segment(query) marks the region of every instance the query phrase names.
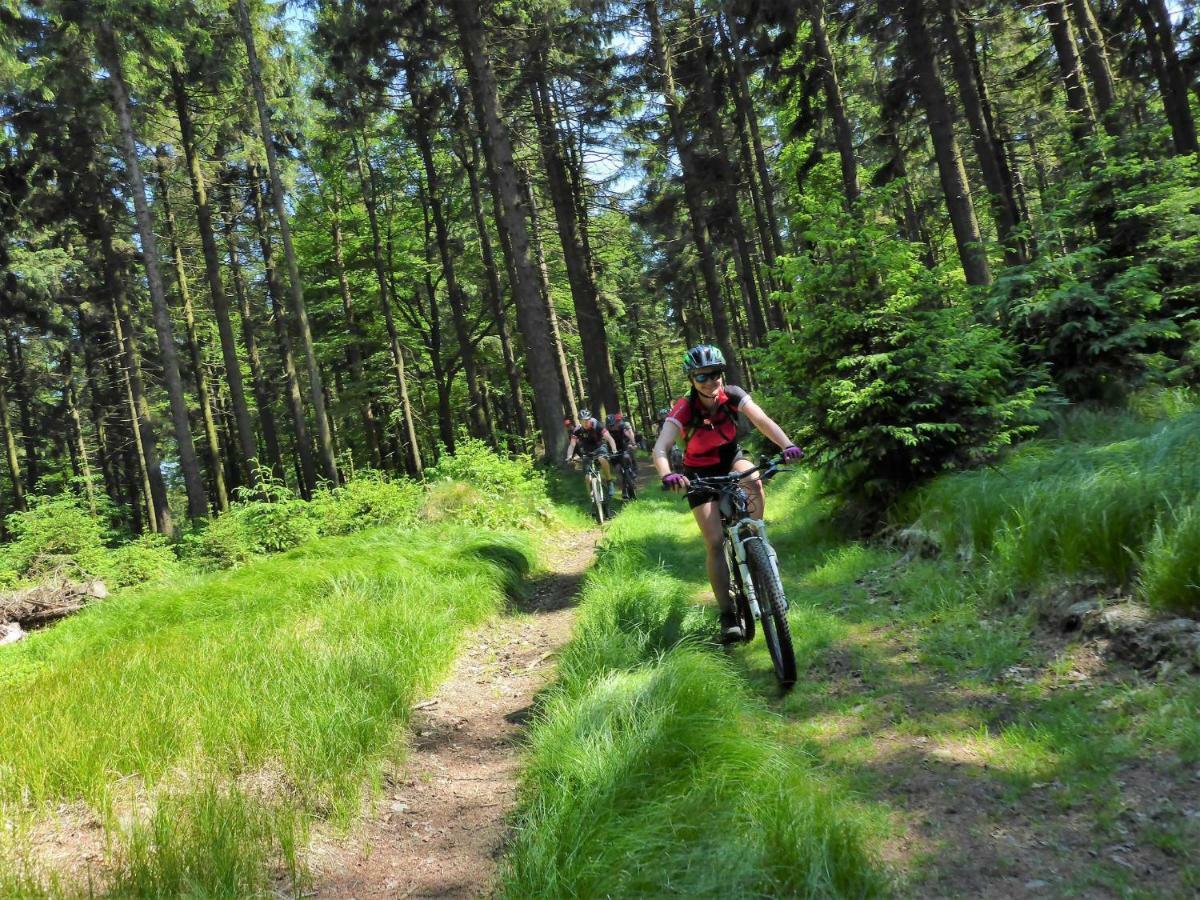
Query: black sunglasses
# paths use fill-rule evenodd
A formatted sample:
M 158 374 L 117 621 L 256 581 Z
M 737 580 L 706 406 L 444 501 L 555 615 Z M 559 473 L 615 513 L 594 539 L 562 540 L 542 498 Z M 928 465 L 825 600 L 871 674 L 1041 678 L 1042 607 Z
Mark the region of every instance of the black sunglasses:
M 719 369 L 711 372 L 695 372 L 692 376 L 696 382 L 702 384 L 711 380 L 723 378 L 725 374 L 725 369 Z

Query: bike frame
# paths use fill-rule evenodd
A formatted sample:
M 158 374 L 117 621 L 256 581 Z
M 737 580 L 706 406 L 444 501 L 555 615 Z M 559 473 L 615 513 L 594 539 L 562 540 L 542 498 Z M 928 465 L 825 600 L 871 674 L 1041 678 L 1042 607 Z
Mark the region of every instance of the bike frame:
M 762 621 L 762 612 L 748 567 L 746 547 L 751 541 L 759 541 L 765 548 L 775 575 L 779 577 L 778 558 L 770 542 L 765 521 L 748 515 L 748 496 L 740 482 L 760 471 L 763 467 L 757 466 L 742 473 L 735 480 L 730 476 L 717 476 L 723 482 L 714 488 L 718 491 L 717 499 L 725 536 L 724 549 L 731 577 L 736 573 L 755 620 Z M 778 472 L 778 466 L 772 463 L 760 477 L 767 481 Z

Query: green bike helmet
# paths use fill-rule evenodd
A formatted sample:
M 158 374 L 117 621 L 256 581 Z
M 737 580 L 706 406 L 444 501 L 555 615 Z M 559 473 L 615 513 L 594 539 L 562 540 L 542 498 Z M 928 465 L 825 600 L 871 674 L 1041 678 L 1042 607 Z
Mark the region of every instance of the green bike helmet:
M 683 357 L 683 374 L 690 378 L 692 372 L 699 369 L 713 367 L 726 367 L 726 361 L 720 349 L 713 344 L 700 344 L 688 350 Z

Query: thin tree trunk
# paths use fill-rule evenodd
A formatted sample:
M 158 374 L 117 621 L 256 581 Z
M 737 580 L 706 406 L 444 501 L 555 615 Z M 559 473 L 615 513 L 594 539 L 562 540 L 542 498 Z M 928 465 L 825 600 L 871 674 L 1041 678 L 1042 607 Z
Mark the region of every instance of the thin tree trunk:
M 40 476 L 39 431 L 34 427 L 33 410 L 34 393 L 30 386 L 30 374 L 25 364 L 24 352 L 21 340 L 5 328 L 5 343 L 13 373 L 13 378 L 25 455 L 25 491 L 32 494 L 36 491 Z
M 561 427 L 554 394 L 554 358 L 551 333 L 537 285 L 537 277 L 530 254 L 526 212 L 522 202 L 510 135 L 503 119 L 500 97 L 486 47 L 479 7 L 471 0 L 453 0 L 451 7 L 468 73 L 476 115 L 484 141 L 485 154 L 491 159 L 503 212 L 501 227 L 507 232 L 517 278 L 514 287 L 518 316 L 524 340 L 534 392 L 535 417 L 541 430 L 546 456 L 551 459 L 561 458 L 564 447 L 564 433 Z
M 394 295 L 384 259 L 382 239 L 378 221 L 375 175 L 365 145 L 360 150 L 357 138 L 352 136 L 352 145 L 372 236 L 373 258 L 379 292 L 379 301 L 384 315 L 398 398 L 404 423 L 406 451 L 406 469 L 415 478 L 423 477 L 423 464 L 417 437 L 407 383 L 407 375 L 393 311 Z
M 1164 0 L 1133 0 L 1133 5 L 1141 22 L 1153 54 L 1161 59 L 1160 92 L 1165 113 L 1172 130 L 1173 141 L 1177 154 L 1200 153 L 1200 145 L 1188 95 L 1188 79 L 1181 64 L 1175 44 L 1171 17 Z
M 251 305 L 242 274 L 236 227 L 236 217 L 232 203 L 232 197 L 227 172 L 222 184 L 222 206 L 224 210 L 222 224 L 231 275 L 242 324 L 242 334 L 255 397 L 257 410 L 268 465 L 274 477 L 284 482 L 285 476 L 275 417 L 272 405 L 273 394 L 269 381 L 265 376 L 258 347 L 258 329 L 257 314 Z
M 825 23 L 824 0 L 806 0 L 809 23 L 821 70 L 827 109 L 832 119 L 835 142 L 838 150 L 847 208 L 851 208 L 861 195 L 857 162 L 854 149 L 853 132 L 846 110 L 837 73 L 836 63 L 829 41 Z
M 927 30 L 923 0 L 905 0 L 904 15 L 909 47 L 916 66 L 919 91 L 927 116 L 930 135 L 934 146 L 942 189 L 954 232 L 959 255 L 968 285 L 988 285 L 991 279 L 987 258 L 953 127 L 953 114 L 937 65 L 937 57 Z
M 756 110 L 751 96 L 742 53 L 740 36 L 735 18 L 729 15 L 726 19 L 730 32 L 730 44 L 734 62 L 736 88 L 741 95 L 747 112 L 747 124 L 749 128 L 754 155 L 769 225 L 770 234 L 774 255 L 778 257 L 784 255 L 784 249 L 776 209 L 773 184 L 762 141 Z
M 481 188 L 478 176 L 479 160 L 478 143 L 464 120 L 459 121 L 462 141 L 470 144 L 470 152 L 461 147 L 459 158 L 468 177 L 473 213 L 479 238 L 481 255 L 484 265 L 489 306 L 496 325 L 497 333 L 501 346 L 515 426 L 518 435 L 523 438 L 528 436 L 529 426 L 524 406 L 519 369 L 515 357 L 502 295 L 501 285 L 488 227 L 484 215 Z M 459 100 L 460 108 L 465 114 L 466 90 L 460 90 Z
M 713 250 L 709 236 L 707 217 L 696 176 L 692 147 L 688 139 L 675 87 L 672 56 L 666 41 L 657 6 L 658 0 L 646 0 L 645 6 L 650 24 L 652 46 L 660 76 L 660 85 L 667 111 L 674 143 L 679 154 L 683 175 L 684 192 L 690 219 L 692 236 L 701 260 L 701 269 L 715 333 L 714 337 L 725 357 L 729 381 L 735 383 L 741 381 L 741 372 L 733 343 Z
M 187 164 L 201 241 L 211 302 L 217 324 L 226 376 L 245 482 L 252 488 L 257 482 L 257 473 L 251 462 L 258 458 L 258 450 L 245 393 L 239 357 L 226 292 L 222 281 L 214 228 L 203 172 L 200 163 L 184 77 L 178 68 L 173 68 L 171 75 L 177 115 L 181 131 L 181 140 Z
M 7 466 L 13 491 L 14 505 L 17 510 L 25 510 L 26 506 L 24 486 L 22 482 L 17 446 L 8 404 L 6 378 L 2 367 L 0 367 L 0 429 L 3 433 Z
M 960 98 L 966 117 L 976 156 L 987 192 L 998 235 L 1004 248 L 1006 261 L 1010 266 L 1026 262 L 1017 230 L 1017 222 L 1011 199 L 1011 192 L 1007 189 L 1001 167 L 1001 156 L 985 120 L 981 97 L 983 86 L 976 82 L 976 75 L 959 33 L 956 0 L 938 0 L 941 14 L 944 36 Z
M 262 142 L 265 150 L 271 187 L 271 198 L 274 206 L 290 282 L 292 303 L 297 329 L 304 352 L 309 381 L 309 392 L 317 430 L 317 445 L 324 476 L 333 485 L 339 481 L 330 425 L 326 409 L 322 379 L 317 359 L 290 228 L 262 78 L 252 27 L 244 0 L 235 0 L 239 22 L 248 57 L 251 84 L 258 113 Z
M 1114 137 L 1120 135 L 1121 125 L 1112 112 L 1116 102 L 1116 88 L 1103 37 L 1089 0 L 1070 0 L 1082 47 L 1083 62 L 1088 71 L 1099 116 L 1106 131 Z
M 124 158 L 134 204 L 143 260 L 146 272 L 163 371 L 187 498 L 189 519 L 206 518 L 208 510 L 207 498 L 193 441 L 174 340 L 174 336 L 158 261 L 157 240 L 138 158 L 122 64 L 111 25 L 102 19 L 98 26 L 100 40 L 98 46 L 102 62 L 109 74 L 108 80 L 118 121 Z
M 594 280 L 582 238 L 577 203 L 559 142 L 555 112 L 546 83 L 545 50 L 540 48 L 536 54 L 530 89 L 533 112 L 546 174 L 546 178 L 576 312 L 592 405 L 608 412 L 617 408 L 616 390 L 608 360 L 607 338 Z
M 262 183 L 257 167 L 251 163 L 249 171 L 251 185 L 250 196 L 255 225 L 266 276 L 267 290 L 284 372 L 288 405 L 292 421 L 294 445 L 300 472 L 299 488 L 302 496 L 309 497 L 316 484 L 316 474 L 300 385 L 295 366 L 284 304 L 264 210 Z
M 413 106 L 414 134 L 425 172 L 429 206 L 432 215 L 437 245 L 464 374 L 467 381 L 471 430 L 476 438 L 486 438 L 491 430 L 486 420 L 475 357 L 475 351 L 466 317 L 465 298 L 458 281 L 450 245 L 450 235 L 445 221 L 439 173 L 435 163 L 430 133 L 431 129 L 429 100 L 423 92 L 415 56 L 409 53 L 405 58 L 408 88 Z
M 61 373 L 63 380 L 63 400 L 70 431 L 69 439 L 72 447 L 72 457 L 78 461 L 90 512 L 94 516 L 98 512 L 92 470 L 84 435 L 82 422 L 78 408 L 78 400 L 74 381 L 72 357 L 72 352 L 68 349 L 63 351 Z
M 350 339 L 347 345 L 346 354 L 350 372 L 356 386 L 365 389 L 366 382 L 362 358 L 363 333 L 358 321 L 346 272 L 343 247 L 343 235 L 341 227 L 341 199 L 336 183 L 333 187 L 333 203 L 331 229 L 334 247 L 334 258 L 343 310 Z M 361 414 L 368 451 L 373 466 L 381 467 L 382 462 L 377 423 L 372 400 L 368 396 L 362 404 Z
M 577 397 L 570 375 L 566 353 L 563 345 L 557 313 L 550 291 L 549 278 L 541 236 L 540 214 L 531 180 L 525 180 L 524 185 L 530 216 L 531 227 L 530 231 L 532 247 L 537 264 L 539 295 L 544 306 L 546 316 L 550 325 L 556 361 L 558 365 L 557 374 L 565 413 L 574 419 L 578 416 L 578 410 L 585 400 L 581 392 Z
M 197 399 L 201 410 L 207 461 L 217 502 L 217 512 L 223 512 L 229 509 L 229 500 L 220 445 L 212 411 L 212 399 L 197 336 L 195 317 L 172 205 L 167 181 L 166 156 L 165 148 L 160 145 L 155 152 L 160 188 L 159 197 L 165 219 L 166 235 L 173 259 L 177 287 L 179 291 L 185 327 L 185 335 L 197 388 Z
M 1072 131 L 1073 137 L 1078 141 L 1094 133 L 1095 118 L 1090 99 L 1081 75 L 1073 30 L 1061 0 L 1047 0 L 1043 7 L 1050 29 L 1051 36 L 1066 92 L 1068 106 L 1075 115 Z

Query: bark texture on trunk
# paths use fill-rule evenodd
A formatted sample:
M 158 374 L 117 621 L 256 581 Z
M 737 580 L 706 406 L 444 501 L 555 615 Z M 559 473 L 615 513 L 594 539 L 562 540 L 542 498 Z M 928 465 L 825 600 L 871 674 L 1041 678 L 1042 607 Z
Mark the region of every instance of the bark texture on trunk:
M 937 64 L 937 58 L 928 31 L 925 17 L 924 0 L 905 0 L 904 17 L 909 46 L 916 66 L 919 91 L 926 113 L 939 171 L 940 180 L 956 241 L 959 256 L 968 285 L 990 285 L 991 278 L 986 251 L 983 244 L 966 175 L 953 128 L 953 113 Z
M 545 68 L 545 49 L 538 51 L 534 63 L 530 91 L 536 128 L 545 169 L 548 190 L 553 208 L 579 328 L 591 403 L 598 410 L 612 411 L 618 408 L 615 383 L 608 361 L 608 352 L 604 321 L 577 211 L 579 200 L 574 195 L 573 185 L 560 143 L 556 111 L 551 99 Z
M 1078 141 L 1094 133 L 1095 116 L 1081 72 L 1075 41 L 1074 31 L 1068 18 L 1062 0 L 1048 0 L 1043 7 L 1049 26 L 1052 40 L 1066 92 L 1068 106 L 1075 115 L 1076 120 L 1072 128 L 1073 135 Z
M 222 280 L 212 215 L 204 176 L 200 163 L 185 81 L 182 73 L 175 67 L 171 75 L 176 109 L 197 218 L 211 303 L 217 323 L 231 407 L 236 429 L 242 470 L 247 484 L 253 486 L 258 479 L 251 461 L 258 458 L 258 449 L 248 407 L 227 296 Z
M 536 273 L 531 259 L 526 214 L 522 200 L 510 135 L 504 121 L 500 98 L 486 45 L 479 7 L 473 0 L 453 0 L 451 7 L 466 65 L 477 119 L 484 138 L 485 153 L 491 158 L 504 214 L 502 226 L 508 233 L 517 279 L 515 287 L 518 314 L 533 382 L 535 415 L 540 428 L 547 458 L 561 458 L 564 447 L 564 434 L 560 424 L 554 388 L 554 357 L 549 326 L 537 288 Z
M 151 211 L 147 202 L 145 185 L 138 158 L 127 89 L 118 47 L 110 25 L 104 20 L 98 26 L 99 36 L 98 47 L 102 63 L 109 72 L 109 86 L 118 120 L 122 147 L 141 245 L 140 249 L 146 272 L 163 371 L 187 498 L 189 518 L 198 519 L 208 516 L 208 502 L 194 445 L 174 340 L 174 335 L 158 261 L 159 255 Z
M 1188 93 L 1188 80 L 1180 61 L 1174 39 L 1172 20 L 1164 0 L 1131 0 L 1142 26 L 1153 56 L 1160 61 L 1159 88 L 1165 113 L 1172 130 L 1173 143 L 1178 154 L 1200 153 L 1200 148 Z
M 836 63 L 828 37 L 825 23 L 824 0 L 807 0 L 808 19 L 822 72 L 822 81 L 828 111 L 833 121 L 835 141 L 838 149 L 844 191 L 848 207 L 852 207 L 861 194 L 856 156 L 854 150 L 853 131 L 846 110 L 837 73 Z
M 693 239 L 700 257 L 702 274 L 712 319 L 713 337 L 726 359 L 728 378 L 731 383 L 738 383 L 743 379 L 734 345 L 707 223 L 707 213 L 697 180 L 693 151 L 682 116 L 674 78 L 672 53 L 666 39 L 656 0 L 646 0 L 645 7 L 650 25 L 652 50 L 660 73 L 660 86 L 667 110 L 672 135 L 683 171 L 684 189 Z
M 1083 62 L 1088 71 L 1099 116 L 1105 130 L 1112 136 L 1119 136 L 1121 129 L 1121 124 L 1112 113 L 1116 100 L 1116 87 L 1103 36 L 1089 0 L 1070 0 L 1081 43 Z
M 265 150 L 271 187 L 271 198 L 274 206 L 290 282 L 292 309 L 303 350 L 308 374 L 310 399 L 317 431 L 317 447 L 324 477 L 333 484 L 339 483 L 331 429 L 327 413 L 322 378 L 317 359 L 290 228 L 262 78 L 253 30 L 244 0 L 237 0 L 236 5 L 239 22 L 248 57 L 251 85 L 258 114 L 262 143 Z

